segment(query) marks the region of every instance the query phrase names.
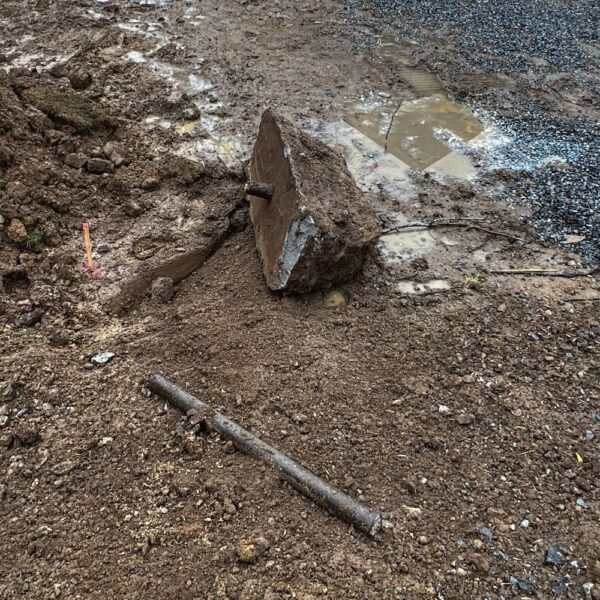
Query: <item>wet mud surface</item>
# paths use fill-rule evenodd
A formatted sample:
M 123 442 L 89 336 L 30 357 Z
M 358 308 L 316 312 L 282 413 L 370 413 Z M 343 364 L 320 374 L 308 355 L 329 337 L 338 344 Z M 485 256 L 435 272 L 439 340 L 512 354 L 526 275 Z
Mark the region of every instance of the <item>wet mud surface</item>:
M 460 1 L 449 14 L 430 1 L 390 18 L 396 6 L 301 2 L 77 2 L 4 1 L 0 12 L 0 598 L 51 598 L 408 599 L 600 598 L 598 491 L 600 423 L 600 292 L 593 260 L 597 253 L 594 204 L 584 185 L 585 156 L 535 146 L 565 130 L 586 145 L 598 119 L 596 100 L 581 100 L 597 76 L 597 48 L 590 34 L 592 6 L 564 7 L 553 39 L 578 31 L 578 50 L 543 53 L 533 35 L 528 55 L 496 70 L 489 68 L 520 52 L 489 39 L 489 48 L 463 34 L 473 18 L 497 7 Z M 263 111 L 270 106 L 341 153 L 377 215 L 383 233 L 355 281 L 311 294 L 282 296 L 267 290 L 244 197 L 244 171 Z M 180 414 L 148 391 L 145 381 L 159 372 L 382 515 L 388 524 L 373 538 L 354 530 L 302 496 L 270 469 L 238 451 L 198 419 Z M 559 175 L 573 179 L 571 206 L 558 185 L 550 204 L 531 200 Z M 562 72 L 575 99 L 564 112 L 551 84 L 538 78 Z M 96 271 L 85 270 L 81 223 L 89 221 Z M 545 120 L 524 125 L 523 107 L 532 106 Z M 519 269 L 568 274 L 558 277 L 498 273 Z M 102 366 L 91 360 L 103 351 L 115 354 Z M 413 120 L 415 106 L 449 109 L 422 112 Z M 580 26 L 567 29 L 568 13 Z

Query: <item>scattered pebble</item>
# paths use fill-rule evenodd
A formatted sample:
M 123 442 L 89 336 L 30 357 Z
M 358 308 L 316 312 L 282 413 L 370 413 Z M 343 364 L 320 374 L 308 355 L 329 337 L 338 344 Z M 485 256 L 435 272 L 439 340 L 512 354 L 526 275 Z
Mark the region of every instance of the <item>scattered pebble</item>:
M 551 582 L 551 589 L 553 593 L 558 595 L 566 592 L 567 588 L 564 582 L 562 581 L 557 580 Z
M 581 507 L 582 508 L 587 509 L 589 508 L 589 504 L 582 498 L 577 498 L 576 502 L 577 506 Z
M 588 430 L 586 432 L 586 441 L 590 442 L 594 440 L 595 436 L 593 432 L 594 431 Z
M 43 403 L 41 407 L 41 409 L 44 414 L 45 415 L 49 417 L 55 414 L 55 410 L 51 403 Z
M 65 164 L 75 169 L 79 169 L 85 166 L 87 162 L 87 157 L 82 153 L 71 153 L 66 155 L 64 159 Z
M 566 551 L 558 546 L 552 546 L 547 549 L 546 554 L 544 559 L 544 563 L 557 566 L 561 566 L 565 564 L 566 560 Z
M 494 536 L 494 534 L 491 528 L 487 527 L 483 527 L 479 529 L 479 533 L 489 540 L 493 540 Z
M 515 585 L 521 590 L 529 594 L 533 593 L 534 588 L 533 584 L 525 580 L 521 580 L 513 576 L 510 576 L 509 581 L 510 584 Z
M 527 519 L 523 519 L 520 525 L 521 525 L 522 528 L 528 528 L 530 524 L 530 521 Z
M 87 161 L 86 168 L 89 173 L 95 174 L 99 174 L 110 173 L 114 172 L 114 167 L 113 163 L 108 160 L 100 158 L 92 158 Z
M 446 414 L 450 412 L 450 408 L 448 406 L 444 405 L 439 405 L 438 408 L 438 412 L 441 414 Z
M 161 302 L 165 303 L 171 300 L 174 295 L 174 283 L 172 278 L 168 277 L 159 277 L 152 282 L 151 289 L 151 293 L 153 298 Z
M 269 548 L 269 542 L 264 538 L 260 537 L 252 542 L 247 539 L 241 539 L 236 546 L 236 553 L 240 561 L 249 564 L 255 563 L 258 558 Z
M 7 415 L 1 415 L 0 418 L 0 428 L 3 427 L 4 427 L 8 424 L 9 418 Z
M 472 424 L 475 420 L 475 416 L 471 413 L 466 413 L 464 414 L 458 415 L 456 419 L 457 423 L 464 426 Z
M 15 243 L 24 243 L 27 239 L 27 232 L 25 227 L 23 223 L 18 219 L 13 219 L 7 229 L 7 234 L 10 240 Z
M 106 364 L 110 361 L 115 357 L 115 353 L 109 351 L 105 351 L 95 355 L 91 359 L 91 363 L 95 365 L 100 366 Z

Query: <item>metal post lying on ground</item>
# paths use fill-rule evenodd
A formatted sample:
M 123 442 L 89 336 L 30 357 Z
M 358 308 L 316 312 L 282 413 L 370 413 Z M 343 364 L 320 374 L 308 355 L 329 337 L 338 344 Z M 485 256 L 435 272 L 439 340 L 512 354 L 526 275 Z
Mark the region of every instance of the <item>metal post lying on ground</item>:
M 160 375 L 153 375 L 149 380 L 149 388 L 160 396 L 166 399 L 185 413 L 195 410 L 204 416 L 211 427 L 233 442 L 235 446 L 244 452 L 253 456 L 278 468 L 286 479 L 300 492 L 325 508 L 336 516 L 345 520 L 371 535 L 375 534 L 381 526 L 381 514 L 371 510 L 326 482 L 288 456 L 257 437 L 236 423 Z

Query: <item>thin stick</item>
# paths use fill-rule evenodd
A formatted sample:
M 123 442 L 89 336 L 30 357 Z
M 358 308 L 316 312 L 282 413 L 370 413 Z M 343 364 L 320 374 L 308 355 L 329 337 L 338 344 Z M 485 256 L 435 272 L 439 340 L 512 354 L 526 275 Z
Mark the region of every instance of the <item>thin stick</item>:
M 388 139 L 392 129 L 393 123 L 397 113 L 401 107 L 403 105 L 399 104 L 394 111 L 391 117 L 390 122 L 390 123 L 386 132 L 384 142 L 384 150 L 387 154 L 388 148 Z
M 200 413 L 211 427 L 233 442 L 240 450 L 278 468 L 288 481 L 301 493 L 315 501 L 336 516 L 345 520 L 373 536 L 381 526 L 381 513 L 372 511 L 362 504 L 330 485 L 287 455 L 260 439 L 202 401 L 181 389 L 160 375 L 153 375 L 149 381 L 149 388 L 186 413 L 191 410 Z
M 477 230 L 488 234 L 503 237 L 523 243 L 527 242 L 522 238 L 518 237 L 510 233 L 498 230 L 486 228 L 472 223 L 477 221 L 486 222 L 475 218 L 470 218 L 469 220 L 457 221 L 448 221 L 438 220 L 427 223 L 416 223 L 401 225 L 384 231 L 384 235 L 402 230 L 403 229 L 413 229 L 418 228 L 427 229 L 432 228 L 455 227 Z
M 491 274 L 508 275 L 544 276 L 551 277 L 558 277 L 571 278 L 589 276 L 595 273 L 596 270 L 582 271 L 565 271 L 542 269 L 507 269 L 505 270 L 494 270 L 490 271 Z

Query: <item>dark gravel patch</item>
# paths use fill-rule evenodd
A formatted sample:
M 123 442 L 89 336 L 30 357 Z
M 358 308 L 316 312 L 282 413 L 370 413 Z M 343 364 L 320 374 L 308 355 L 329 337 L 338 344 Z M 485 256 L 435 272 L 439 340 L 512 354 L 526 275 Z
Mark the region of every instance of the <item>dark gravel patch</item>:
M 475 112 L 484 112 L 486 122 L 493 122 L 500 132 L 510 138 L 510 143 L 490 150 L 485 159 L 495 168 L 512 170 L 517 174 L 515 187 L 505 194 L 507 200 L 528 201 L 533 209 L 531 223 L 545 240 L 559 243 L 568 233 L 585 236 L 585 241 L 575 247 L 587 263 L 600 263 L 600 160 L 599 55 L 600 8 L 596 2 L 588 0 L 569 4 L 550 1 L 536 1 L 525 4 L 512 0 L 497 2 L 435 0 L 410 3 L 398 0 L 346 0 L 351 19 L 369 22 L 376 32 L 394 31 L 398 36 L 419 42 L 426 63 L 443 77 L 450 92 L 460 101 L 470 105 Z M 464 88 L 459 79 L 466 74 L 498 74 L 509 77 L 513 83 L 511 94 L 483 87 Z M 548 107 L 548 98 L 553 99 L 556 77 L 567 78 L 567 92 L 575 91 L 585 114 L 574 116 L 561 109 L 561 104 Z M 443 43 L 432 42 L 431 32 Z M 448 52 L 449 45 L 459 52 Z

